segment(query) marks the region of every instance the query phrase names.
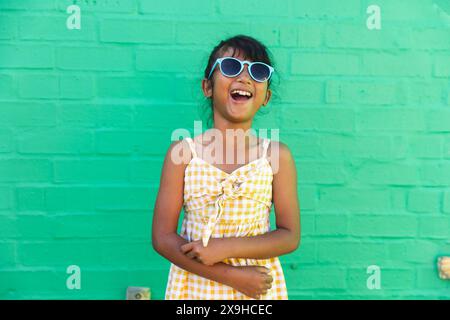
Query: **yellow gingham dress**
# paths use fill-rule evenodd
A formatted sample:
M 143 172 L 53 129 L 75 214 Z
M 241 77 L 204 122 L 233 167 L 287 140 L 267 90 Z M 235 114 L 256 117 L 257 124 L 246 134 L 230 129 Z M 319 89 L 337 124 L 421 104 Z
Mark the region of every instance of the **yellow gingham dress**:
M 229 174 L 197 156 L 195 149 L 194 141 L 190 138 L 184 138 L 189 144 L 193 156 L 185 170 L 184 183 L 184 207 L 185 215 L 182 223 L 181 236 L 189 241 L 203 240 L 203 245 L 207 245 L 209 238 L 256 236 L 270 231 L 270 223 L 269 216 L 272 203 L 272 186 L 273 174 L 271 166 L 266 156 L 270 140 L 265 138 L 263 142 L 264 149 L 262 157 L 240 167 Z M 229 286 L 208 279 L 187 271 L 171 263 L 166 290 L 165 299 L 226 300 L 254 300 Z M 259 298 L 263 300 L 288 299 L 284 274 L 278 257 L 267 259 L 230 258 L 222 262 L 236 266 L 251 265 L 265 266 L 270 269 L 273 278 L 272 287 L 267 294 Z

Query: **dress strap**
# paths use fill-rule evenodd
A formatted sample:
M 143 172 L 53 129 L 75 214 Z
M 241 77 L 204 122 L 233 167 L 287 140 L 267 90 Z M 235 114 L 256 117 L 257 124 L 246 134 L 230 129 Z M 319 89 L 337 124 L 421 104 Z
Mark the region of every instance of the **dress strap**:
M 192 157 L 197 157 L 197 154 L 195 149 L 195 145 L 193 141 L 190 137 L 186 137 L 185 139 L 188 143 L 192 154 L 194 156 Z
M 263 156 L 261 157 L 265 158 L 267 155 L 267 153 L 268 147 L 270 143 L 270 139 L 264 139 L 263 142 L 263 148 L 264 146 L 263 152 Z

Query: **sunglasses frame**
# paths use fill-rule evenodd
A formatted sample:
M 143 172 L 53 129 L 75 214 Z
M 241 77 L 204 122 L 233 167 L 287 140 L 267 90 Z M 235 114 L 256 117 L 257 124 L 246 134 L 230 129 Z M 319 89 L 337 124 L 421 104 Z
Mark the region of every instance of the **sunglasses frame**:
M 209 80 L 211 76 L 216 67 L 217 64 L 219 64 L 219 68 L 223 76 L 230 77 L 230 78 L 238 76 L 244 69 L 245 64 L 249 65 L 248 66 L 247 70 L 252 79 L 258 82 L 262 83 L 266 81 L 270 80 L 271 77 L 273 72 L 274 72 L 274 68 L 267 64 L 262 62 L 251 62 L 246 60 L 242 61 L 236 58 L 232 57 L 223 57 L 217 59 L 212 67 L 208 77 Z M 241 66 L 241 67 L 238 73 L 234 75 L 228 75 L 223 72 L 222 67 L 222 61 L 226 59 L 231 59 L 239 62 Z M 251 66 L 255 64 L 261 64 L 269 68 L 269 73 L 268 78 L 262 81 L 256 79 L 253 75 L 251 71 Z

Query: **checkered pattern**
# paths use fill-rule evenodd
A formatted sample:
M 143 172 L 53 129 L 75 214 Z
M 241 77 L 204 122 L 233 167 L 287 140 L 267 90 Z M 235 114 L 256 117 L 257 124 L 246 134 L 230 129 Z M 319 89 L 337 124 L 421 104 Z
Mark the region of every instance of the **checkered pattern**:
M 272 188 L 273 172 L 266 155 L 270 140 L 265 139 L 263 156 L 237 169 L 231 173 L 225 172 L 197 156 L 192 138 L 186 138 L 193 156 L 185 171 L 184 184 L 184 202 L 185 216 L 182 224 L 181 235 L 189 241 L 202 240 L 206 246 L 210 237 L 242 237 L 259 235 L 270 231 L 270 223 L 269 216 L 272 203 Z M 182 269 L 171 263 L 165 299 L 251 300 L 251 298 L 226 285 L 207 279 Z M 274 299 L 288 299 L 286 286 L 283 272 L 279 259 L 275 257 L 270 259 L 251 259 L 237 258 L 227 259 L 222 262 L 236 266 L 253 265 L 264 266 L 270 269 L 273 279 L 272 288 L 261 299 L 269 300 Z

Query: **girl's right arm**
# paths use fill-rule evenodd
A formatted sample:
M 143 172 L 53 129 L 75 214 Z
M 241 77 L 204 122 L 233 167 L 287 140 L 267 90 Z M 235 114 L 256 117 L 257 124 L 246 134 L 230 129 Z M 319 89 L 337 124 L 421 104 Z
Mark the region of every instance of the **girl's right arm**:
M 225 284 L 238 290 L 251 297 L 255 298 L 261 294 L 264 294 L 271 286 L 272 279 L 267 268 L 254 266 L 255 267 L 236 267 L 223 263 L 218 263 L 212 266 L 208 266 L 189 258 L 181 251 L 180 247 L 189 241 L 177 234 L 177 230 L 180 213 L 183 205 L 184 173 L 187 163 L 175 163 L 172 158 L 172 151 L 178 144 L 182 143 L 183 154 L 190 154 L 190 150 L 186 143 L 182 141 L 178 141 L 171 144 L 165 158 L 160 181 L 160 185 L 154 209 L 152 232 L 152 244 L 154 249 L 164 257 L 179 267 L 185 270 L 214 281 Z

